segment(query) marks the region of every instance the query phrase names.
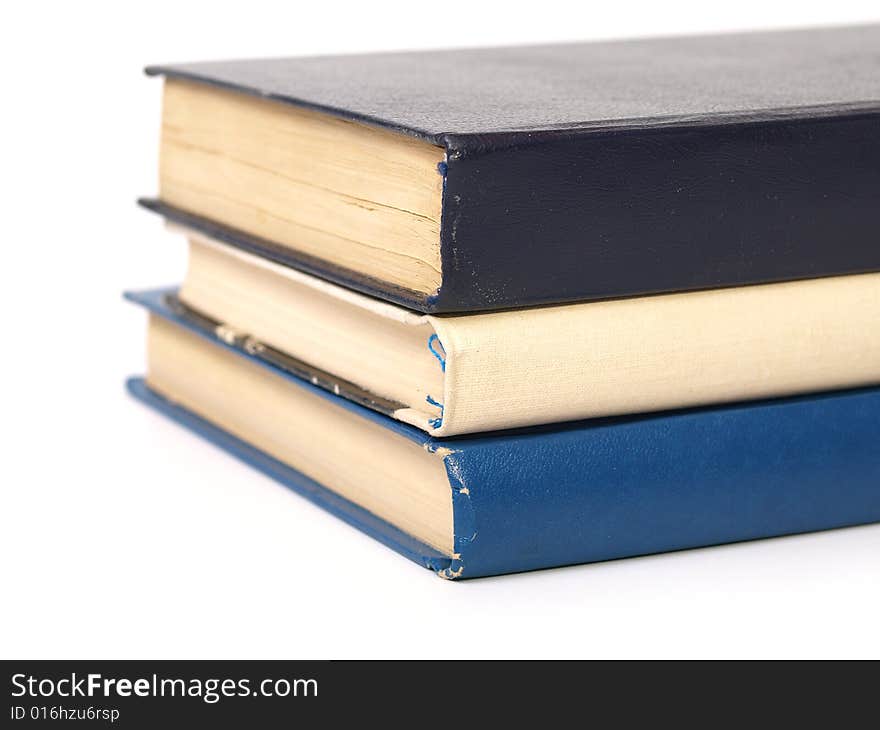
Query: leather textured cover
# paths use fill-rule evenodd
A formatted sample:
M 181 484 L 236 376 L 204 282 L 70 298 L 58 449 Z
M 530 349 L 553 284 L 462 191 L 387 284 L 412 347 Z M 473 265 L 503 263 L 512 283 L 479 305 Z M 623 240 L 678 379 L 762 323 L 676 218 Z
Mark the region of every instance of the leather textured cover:
M 304 387 L 350 412 L 352 418 L 366 418 L 444 456 L 454 508 L 455 559 L 444 557 L 293 470 L 149 390 L 139 378 L 128 383 L 135 396 L 405 555 L 447 578 L 468 578 L 604 560 L 880 521 L 880 387 L 633 417 L 592 420 L 563 425 L 440 440 L 327 392 L 211 337 L 181 318 L 164 304 L 164 290 L 128 295 L 148 309 L 290 380 L 291 387 Z
M 880 186 L 880 26 L 871 26 L 613 42 L 314 58 L 285 58 L 153 66 L 147 72 L 190 79 L 321 111 L 414 136 L 447 148 L 441 233 L 442 285 L 433 296 L 414 295 L 285 251 L 278 260 L 425 312 L 472 311 L 863 272 L 880 269 L 877 193 Z M 187 223 L 232 243 L 265 250 L 267 243 L 191 216 Z M 179 221 L 187 213 L 144 201 Z

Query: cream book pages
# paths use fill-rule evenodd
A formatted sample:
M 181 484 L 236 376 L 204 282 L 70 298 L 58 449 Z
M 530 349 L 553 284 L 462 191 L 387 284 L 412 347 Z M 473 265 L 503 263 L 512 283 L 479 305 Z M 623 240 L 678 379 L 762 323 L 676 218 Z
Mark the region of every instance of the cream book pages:
M 880 273 L 468 315 L 425 316 L 366 296 L 191 233 L 190 266 L 179 296 L 185 306 L 217 323 L 220 336 L 243 334 L 383 400 L 394 417 L 440 436 L 718 403 L 880 383 Z

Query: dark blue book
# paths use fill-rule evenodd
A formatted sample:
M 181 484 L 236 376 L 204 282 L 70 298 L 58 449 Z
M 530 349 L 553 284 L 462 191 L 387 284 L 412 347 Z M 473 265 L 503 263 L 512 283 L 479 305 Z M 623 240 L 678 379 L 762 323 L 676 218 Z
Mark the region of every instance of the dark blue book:
M 160 65 L 147 71 L 166 77 L 159 196 L 142 203 L 178 223 L 284 263 L 423 312 L 465 312 L 722 287 L 880 270 L 878 190 L 880 186 L 880 26 L 856 27 L 607 42 L 313 58 L 282 58 Z
M 210 334 L 166 305 L 165 290 L 128 295 L 151 311 L 148 375 L 128 381 L 131 394 L 411 559 L 447 578 L 469 578 L 734 542 L 880 521 L 880 387 L 624 418 L 614 418 L 440 440 L 332 393 L 333 385 L 309 382 Z

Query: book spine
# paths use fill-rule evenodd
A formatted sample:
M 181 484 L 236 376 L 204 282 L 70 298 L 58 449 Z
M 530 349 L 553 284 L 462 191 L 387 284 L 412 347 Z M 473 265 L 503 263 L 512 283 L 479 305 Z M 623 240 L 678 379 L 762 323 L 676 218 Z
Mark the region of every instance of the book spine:
M 612 418 L 463 438 L 427 439 L 417 430 L 349 402 L 290 375 L 291 387 L 301 387 L 442 456 L 451 488 L 454 518 L 454 558 L 446 557 L 287 466 L 150 390 L 139 377 L 128 381 L 131 394 L 414 561 L 447 578 L 467 578 L 589 562 L 880 521 L 880 387 L 627 418 Z M 156 314 L 209 338 L 167 307 L 165 289 L 127 295 Z M 275 367 L 212 338 L 213 342 L 269 368 Z
M 433 311 L 471 311 L 730 286 L 880 270 L 880 248 L 875 244 L 880 215 L 875 193 L 880 187 L 880 112 L 853 112 L 843 116 L 815 115 L 807 118 L 680 126 L 625 127 L 532 135 L 516 134 L 449 139 L 441 235 L 443 284 L 431 307 Z
M 439 437 L 591 418 L 662 411 L 672 409 L 880 384 L 880 273 L 875 273 L 597 302 L 465 316 L 430 318 L 445 352 L 442 415 L 431 434 Z
M 456 561 L 440 572 L 448 577 L 465 578 L 597 561 L 880 521 L 880 388 L 627 419 L 611 419 L 559 429 L 444 442 L 448 474 L 454 489 Z

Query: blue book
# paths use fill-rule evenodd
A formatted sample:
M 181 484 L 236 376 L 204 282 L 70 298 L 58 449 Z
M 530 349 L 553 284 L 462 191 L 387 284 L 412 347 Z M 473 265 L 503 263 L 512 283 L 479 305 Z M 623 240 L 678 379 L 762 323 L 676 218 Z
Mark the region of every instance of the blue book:
M 132 377 L 127 386 L 134 396 L 407 557 L 447 578 L 469 578 L 598 561 L 880 521 L 880 387 L 630 417 L 613 418 L 439 440 L 296 376 L 281 367 L 213 337 L 167 305 L 165 290 L 127 295 L 150 310 L 150 371 L 146 379 Z M 338 471 L 356 458 L 360 480 L 343 479 Z M 421 501 L 409 512 L 394 505 L 414 493 Z M 262 421 L 272 437 L 258 445 Z M 297 408 L 285 408 L 286 398 L 296 399 Z M 350 429 L 361 434 L 357 439 L 345 438 Z M 408 483 L 407 474 L 425 476 Z
M 159 194 L 141 205 L 202 234 L 415 310 L 432 313 L 488 311 L 878 271 L 880 264 L 876 233 L 880 220 L 880 90 L 877 83 L 880 24 L 845 27 L 596 42 L 317 57 L 227 60 L 151 66 L 146 73 L 165 77 Z

